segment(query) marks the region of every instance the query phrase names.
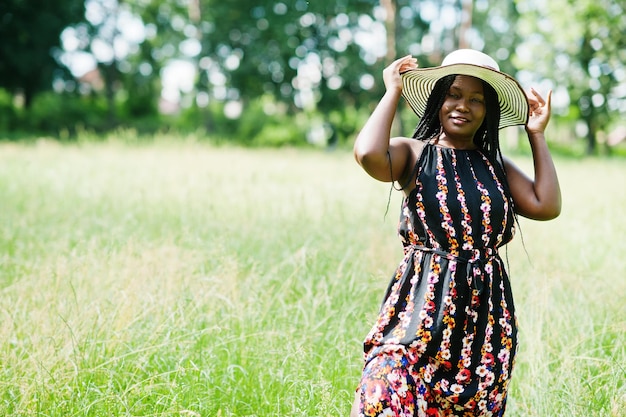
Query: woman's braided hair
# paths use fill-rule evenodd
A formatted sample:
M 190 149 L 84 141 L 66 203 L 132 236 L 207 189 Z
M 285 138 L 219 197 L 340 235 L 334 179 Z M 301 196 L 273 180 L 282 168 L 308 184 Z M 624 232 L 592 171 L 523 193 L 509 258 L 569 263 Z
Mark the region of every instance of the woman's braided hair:
M 493 166 L 497 176 L 503 185 L 507 194 L 512 201 L 504 168 L 502 155 L 499 143 L 499 132 L 500 108 L 497 93 L 489 83 L 482 80 L 486 110 L 485 118 L 474 137 L 474 144 L 483 153 Z M 439 112 L 451 86 L 457 75 L 448 75 L 437 81 L 428 99 L 423 116 L 417 126 L 412 137 L 419 140 L 427 141 L 439 134 L 441 130 L 441 122 L 439 118 Z

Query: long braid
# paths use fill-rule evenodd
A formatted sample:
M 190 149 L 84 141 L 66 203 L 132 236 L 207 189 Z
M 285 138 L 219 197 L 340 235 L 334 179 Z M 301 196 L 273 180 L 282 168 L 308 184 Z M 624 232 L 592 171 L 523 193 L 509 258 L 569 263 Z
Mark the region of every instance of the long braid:
M 512 199 L 506 174 L 504 167 L 504 161 L 500 147 L 499 134 L 500 108 L 497 93 L 489 83 L 482 81 L 486 107 L 486 117 L 474 138 L 474 143 L 486 156 L 494 167 L 496 174 L 501 182 L 509 199 L 512 204 Z
M 504 161 L 500 145 L 499 135 L 500 108 L 497 94 L 491 85 L 482 80 L 486 106 L 486 116 L 482 126 L 479 129 L 474 138 L 474 142 L 478 148 L 482 150 L 493 166 L 496 174 L 504 189 L 505 195 L 508 199 L 510 204 L 513 209 L 513 220 L 519 231 L 523 249 L 526 250 L 522 231 L 518 216 L 516 212 L 506 173 L 504 166 Z M 508 245 L 507 248 L 507 268 L 509 264 L 508 259 Z M 527 252 L 527 259 L 530 259 Z
M 428 140 L 437 134 L 441 131 L 441 123 L 439 119 L 439 111 L 456 76 L 454 74 L 440 78 L 436 83 L 429 97 L 425 108 L 424 115 L 420 120 L 412 136 L 414 138 L 420 140 Z

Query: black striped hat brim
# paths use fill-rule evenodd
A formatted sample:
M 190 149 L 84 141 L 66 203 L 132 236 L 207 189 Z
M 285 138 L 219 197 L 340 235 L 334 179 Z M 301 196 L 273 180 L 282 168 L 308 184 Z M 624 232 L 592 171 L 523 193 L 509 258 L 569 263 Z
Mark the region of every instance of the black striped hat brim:
M 527 98 L 522 88 L 516 80 L 507 74 L 486 67 L 469 64 L 452 64 L 444 66 L 427 68 L 420 68 L 408 71 L 402 74 L 402 80 L 403 86 L 402 95 L 416 114 L 421 118 L 424 113 L 427 101 L 437 81 L 444 76 L 455 74 L 472 76 L 488 82 L 495 90 L 498 96 L 501 113 L 500 118 L 499 128 L 518 125 L 524 125 L 528 122 L 529 106 Z

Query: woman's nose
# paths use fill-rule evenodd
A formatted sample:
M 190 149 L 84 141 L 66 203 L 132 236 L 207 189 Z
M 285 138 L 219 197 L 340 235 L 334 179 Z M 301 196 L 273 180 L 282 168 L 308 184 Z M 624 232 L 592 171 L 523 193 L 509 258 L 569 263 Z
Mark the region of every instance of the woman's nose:
M 462 111 L 464 112 L 469 111 L 469 106 L 467 100 L 467 99 L 462 98 L 458 100 L 456 107 L 457 110 Z

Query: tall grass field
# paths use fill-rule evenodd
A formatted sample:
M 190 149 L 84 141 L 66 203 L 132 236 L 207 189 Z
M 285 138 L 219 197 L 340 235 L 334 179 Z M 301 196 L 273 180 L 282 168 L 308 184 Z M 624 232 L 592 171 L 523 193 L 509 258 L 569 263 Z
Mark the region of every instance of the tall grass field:
M 375 319 L 380 300 L 403 251 L 395 234 L 401 195 L 394 190 L 385 216 L 390 185 L 374 181 L 357 165 L 349 151 L 285 150 L 252 150 L 212 146 L 192 141 L 159 140 L 149 144 L 100 143 L 64 145 L 43 141 L 31 144 L 0 144 L 0 416 L 347 416 L 362 365 L 362 340 Z M 520 343 L 507 412 L 508 417 L 626 417 L 626 159 L 556 159 L 564 198 L 563 215 L 551 222 L 522 221 L 515 240 L 503 253 L 508 260 L 520 328 Z M 530 157 L 513 155 L 518 164 L 532 175 Z

